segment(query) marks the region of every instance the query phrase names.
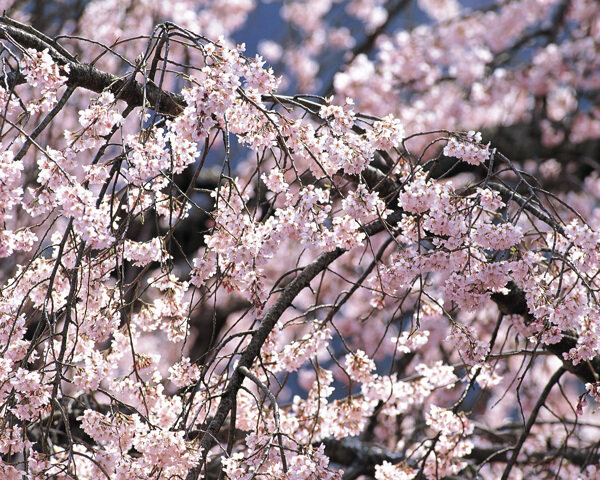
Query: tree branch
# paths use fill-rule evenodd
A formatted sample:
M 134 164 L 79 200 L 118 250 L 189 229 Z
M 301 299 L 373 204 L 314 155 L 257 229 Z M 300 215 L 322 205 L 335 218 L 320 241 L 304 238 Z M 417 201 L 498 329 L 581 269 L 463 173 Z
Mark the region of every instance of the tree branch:
M 299 275 L 286 286 L 275 303 L 263 317 L 259 327 L 253 335 L 249 344 L 241 356 L 238 364 L 222 396 L 216 413 L 203 436 L 200 444 L 205 456 L 214 444 L 216 436 L 224 423 L 233 406 L 237 393 L 240 388 L 245 377 L 240 368 L 251 368 L 269 334 L 283 313 L 292 303 L 297 296 L 314 278 L 347 250 L 338 248 L 332 251 L 321 254 L 311 263 L 304 267 Z M 381 220 L 365 226 L 365 233 L 370 236 L 377 234 L 386 228 Z M 201 472 L 201 466 L 198 465 L 188 473 L 187 480 L 194 480 L 198 478 Z M 393 224 L 400 220 L 402 212 L 398 210 L 388 217 L 388 223 Z
M 500 480 L 507 480 L 511 470 L 515 463 L 520 452 L 522 446 L 529 435 L 538 415 L 539 411 L 545 402 L 551 390 L 566 370 L 564 367 L 560 367 L 553 375 L 548 382 L 538 399 L 533 409 L 517 443 L 514 448 L 512 454 Z
M 153 106 L 158 104 L 158 113 L 171 116 L 177 116 L 182 112 L 186 102 L 181 95 L 160 89 L 154 83 L 149 81 L 144 85 L 127 75 L 122 77 L 111 74 L 98 69 L 93 65 L 80 63 L 68 52 L 56 42 L 52 41 L 34 29 L 3 16 L 0 20 L 0 38 L 13 42 L 24 48 L 32 48 L 39 51 L 48 50 L 49 54 L 59 66 L 69 66 L 68 84 L 72 86 L 81 87 L 97 93 L 108 91 L 131 106 L 143 106 L 146 99 Z M 14 74 L 11 80 L 15 86 L 26 82 L 22 75 Z

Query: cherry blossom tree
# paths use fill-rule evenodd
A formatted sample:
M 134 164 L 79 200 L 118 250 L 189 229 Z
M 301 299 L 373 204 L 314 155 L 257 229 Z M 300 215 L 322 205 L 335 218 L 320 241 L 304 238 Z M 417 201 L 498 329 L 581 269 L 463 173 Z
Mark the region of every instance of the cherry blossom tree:
M 364 480 L 439 479 L 595 479 L 600 477 L 598 402 L 600 398 L 600 179 L 598 168 L 600 145 L 600 6 L 593 0 L 511 0 L 460 2 L 456 0 L 292 0 L 277 4 L 239 0 L 166 2 L 95 0 L 86 2 L 4 1 L 0 26 L 1 55 L 0 104 L 0 477 L 8 479 Z M 279 8 L 283 34 L 258 42 L 259 55 L 246 51 L 235 35 L 266 8 Z

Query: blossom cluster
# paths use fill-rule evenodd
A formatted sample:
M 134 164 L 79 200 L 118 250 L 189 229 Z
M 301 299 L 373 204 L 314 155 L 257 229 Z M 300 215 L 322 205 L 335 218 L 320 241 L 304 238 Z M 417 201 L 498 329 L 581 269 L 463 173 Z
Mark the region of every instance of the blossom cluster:
M 482 141 L 480 132 L 475 132 L 469 131 L 466 141 L 451 137 L 448 142 L 443 151 L 444 155 L 457 158 L 471 165 L 479 165 L 486 162 L 489 158 L 490 154 L 489 149 L 489 144 L 483 147 L 478 143 Z
M 77 134 L 69 132 L 65 132 L 66 139 L 76 138 L 78 141 L 74 148 L 78 149 L 85 149 L 99 147 L 104 141 L 102 137 L 108 135 L 115 125 L 120 125 L 124 119 L 115 107 L 115 98 L 113 94 L 109 92 L 103 92 L 99 97 L 92 102 L 88 108 L 79 111 L 79 123 L 82 128 Z
M 43 112 L 48 111 L 54 107 L 58 101 L 57 96 L 58 90 L 68 81 L 69 66 L 67 65 L 61 67 L 55 63 L 50 54 L 48 49 L 42 51 L 38 51 L 30 48 L 25 51 L 21 61 L 21 67 L 28 84 L 33 87 L 39 87 L 41 98 L 37 100 L 30 102 L 27 106 L 28 111 L 32 113 Z
M 0 224 L 9 225 L 15 220 L 14 210 L 22 201 L 23 193 L 21 173 L 24 167 L 22 161 L 15 161 L 12 150 L 6 149 L 0 143 L 0 147 L 3 151 L 0 155 Z M 0 232 L 0 258 L 12 255 L 16 250 L 29 251 L 33 246 L 38 237 L 28 229 L 13 230 L 9 228 L 3 228 Z

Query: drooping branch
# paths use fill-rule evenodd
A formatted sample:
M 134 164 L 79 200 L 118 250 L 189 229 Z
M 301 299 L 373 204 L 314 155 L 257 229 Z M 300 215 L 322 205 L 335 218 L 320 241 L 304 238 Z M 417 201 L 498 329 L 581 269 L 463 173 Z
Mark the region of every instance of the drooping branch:
M 544 404 L 550 392 L 554 386 L 560 379 L 560 378 L 564 373 L 566 371 L 564 367 L 560 367 L 553 375 L 540 395 L 518 440 L 513 450 L 512 454 L 502 475 L 502 480 L 507 480 L 512 468 L 515 464 L 525 440 L 529 437 L 532 428 L 535 423 L 539 411 Z

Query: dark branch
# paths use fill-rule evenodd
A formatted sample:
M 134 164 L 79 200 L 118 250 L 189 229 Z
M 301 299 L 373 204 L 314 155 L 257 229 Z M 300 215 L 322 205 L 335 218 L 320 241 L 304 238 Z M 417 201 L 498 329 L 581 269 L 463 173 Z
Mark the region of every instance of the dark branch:
M 313 279 L 334 261 L 347 251 L 338 247 L 333 251 L 324 253 L 311 263 L 303 268 L 300 274 L 286 286 L 275 303 L 263 317 L 259 327 L 253 335 L 249 344 L 241 356 L 238 365 L 231 378 L 228 385 L 223 394 L 217 411 L 200 442 L 200 446 L 205 454 L 209 451 L 214 444 L 216 436 L 223 425 L 234 404 L 237 393 L 240 388 L 245 377 L 240 371 L 239 367 L 251 368 L 269 334 L 276 324 L 279 318 L 303 289 L 308 286 Z M 365 231 L 370 237 L 384 230 L 385 226 L 380 220 L 365 227 Z M 202 469 L 198 466 L 191 470 L 187 477 L 188 480 L 197 479 Z M 394 225 L 401 217 L 401 211 L 393 213 L 388 219 L 388 223 Z

